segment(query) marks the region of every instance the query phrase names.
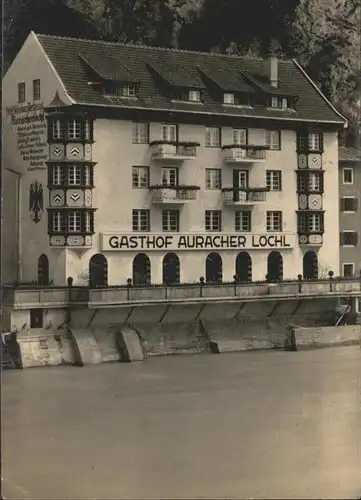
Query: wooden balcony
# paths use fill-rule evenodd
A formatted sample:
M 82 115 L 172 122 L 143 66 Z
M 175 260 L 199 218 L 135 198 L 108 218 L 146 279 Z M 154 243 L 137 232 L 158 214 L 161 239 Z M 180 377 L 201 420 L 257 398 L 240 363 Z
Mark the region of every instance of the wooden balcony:
M 181 161 L 194 159 L 196 158 L 197 148 L 200 144 L 195 142 L 162 141 L 154 141 L 150 143 L 152 155 L 152 160 L 163 160 L 170 161 L 168 160 Z
M 229 187 L 229 188 L 222 188 L 223 198 L 223 204 L 227 206 L 251 206 L 264 203 L 267 199 L 267 192 L 270 190 L 267 188 L 245 188 L 247 189 Z
M 244 164 L 261 163 L 266 161 L 266 152 L 268 148 L 267 146 L 259 146 L 251 145 L 253 146 L 241 145 L 226 145 L 222 147 L 223 157 L 223 161 L 226 163 L 237 163 Z
M 191 202 L 196 201 L 198 192 L 200 188 L 199 186 L 189 186 L 185 185 L 177 186 L 167 186 L 157 185 L 155 186 L 150 186 L 150 190 L 152 198 L 152 203 L 165 205 L 170 204 L 170 205 L 177 204 L 183 204 Z

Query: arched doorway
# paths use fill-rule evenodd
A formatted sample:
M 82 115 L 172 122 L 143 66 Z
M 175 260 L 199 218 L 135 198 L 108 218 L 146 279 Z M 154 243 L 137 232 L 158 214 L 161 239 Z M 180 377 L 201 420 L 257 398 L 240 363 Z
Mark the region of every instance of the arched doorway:
M 89 286 L 92 288 L 103 286 L 108 286 L 108 264 L 107 260 L 105 256 L 101 254 L 96 254 L 91 257 L 89 264 Z
M 312 251 L 309 251 L 304 255 L 303 260 L 303 278 L 306 279 L 316 279 L 318 276 L 318 258 L 316 253 Z
M 236 262 L 236 269 L 235 273 L 237 276 L 238 281 L 243 282 L 248 282 L 252 281 L 252 260 L 250 256 L 247 252 L 242 252 L 237 255 Z
M 38 260 L 38 283 L 41 285 L 48 285 L 49 283 L 49 262 L 48 258 L 45 254 L 41 254 Z
M 206 282 L 222 282 L 222 277 L 223 273 L 222 266 L 222 261 L 221 257 L 218 253 L 212 252 L 207 256 L 206 261 Z
M 164 256 L 163 262 L 163 284 L 168 286 L 178 284 L 180 283 L 180 262 L 178 256 L 174 253 L 169 253 Z
M 267 271 L 268 281 L 279 281 L 283 279 L 283 259 L 280 253 L 276 251 L 272 251 L 268 256 L 267 263 Z
M 133 276 L 132 280 L 134 285 L 146 285 L 151 283 L 151 265 L 149 257 L 145 253 L 140 253 L 135 256 L 133 260 Z

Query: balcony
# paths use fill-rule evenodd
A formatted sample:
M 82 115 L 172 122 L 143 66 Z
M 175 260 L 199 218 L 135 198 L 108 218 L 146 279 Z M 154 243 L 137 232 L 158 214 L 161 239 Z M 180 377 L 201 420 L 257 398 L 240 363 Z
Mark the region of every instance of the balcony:
M 268 188 L 238 188 L 231 187 L 222 189 L 223 197 L 223 204 L 230 206 L 251 206 L 262 203 L 266 202 L 267 196 Z
M 188 160 L 196 158 L 196 154 L 197 148 L 200 144 L 196 142 L 162 141 L 154 141 L 150 143 L 152 155 L 152 160 L 170 160 L 181 161 Z
M 258 163 L 265 162 L 266 156 L 267 146 L 243 145 L 226 145 L 222 147 L 223 155 L 223 161 L 227 163 L 240 163 L 245 164 Z
M 193 201 L 197 200 L 197 193 L 200 188 L 199 186 L 187 185 L 172 186 L 166 185 L 155 185 L 149 187 L 152 197 L 152 202 L 155 204 L 182 204 Z

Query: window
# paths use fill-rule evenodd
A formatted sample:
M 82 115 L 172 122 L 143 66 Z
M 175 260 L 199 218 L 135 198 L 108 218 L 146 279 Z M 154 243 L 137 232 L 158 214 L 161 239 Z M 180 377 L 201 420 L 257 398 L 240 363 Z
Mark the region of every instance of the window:
M 42 309 L 30 309 L 30 328 L 43 328 L 43 320 L 44 310 Z
M 149 167 L 145 166 L 133 166 L 132 169 L 132 187 L 135 188 L 148 188 L 149 186 Z
M 84 185 L 86 186 L 90 186 L 93 184 L 92 179 L 92 174 L 91 167 L 89 166 L 84 166 Z
M 320 192 L 321 190 L 321 174 L 316 172 L 309 172 L 308 179 L 308 190 L 311 192 Z
M 121 95 L 124 97 L 136 97 L 136 86 L 134 85 L 128 84 L 130 85 L 125 85 L 121 87 Z
M 247 129 L 233 129 L 232 133 L 233 135 L 233 144 L 242 146 L 247 145 Z
M 146 232 L 150 230 L 150 211 L 148 210 L 133 210 L 132 215 L 132 223 L 133 231 L 141 231 Z
M 52 178 L 52 184 L 55 185 L 63 185 L 65 180 L 64 175 L 64 167 L 60 166 L 55 166 L 53 167 Z
M 342 268 L 343 276 L 346 277 L 354 277 L 355 273 L 355 264 L 353 263 L 344 263 L 343 265 L 342 263 Z
M 207 191 L 208 190 L 215 189 L 221 189 L 221 169 L 209 169 L 207 168 L 205 172 L 206 172 L 206 178 L 205 182 Z
M 270 191 L 281 191 L 282 189 L 281 174 L 283 173 L 279 170 L 270 170 L 266 171 L 266 183 L 267 189 L 268 187 Z
M 81 185 L 81 167 L 79 166 L 69 166 L 68 169 L 68 184 L 71 185 Z
M 161 181 L 162 185 L 167 186 L 172 186 L 176 187 L 178 184 L 178 169 L 176 168 L 162 168 L 161 179 Z
M 90 122 L 89 120 L 85 120 L 84 125 L 84 139 L 86 140 L 90 140 Z
M 208 147 L 220 147 L 221 143 L 221 129 L 217 127 L 206 127 L 205 146 Z
M 189 93 L 188 97 L 189 101 L 194 102 L 200 102 L 201 98 L 201 95 L 199 90 L 189 90 Z
M 25 82 L 22 82 L 18 84 L 18 102 L 20 103 L 25 102 Z
M 272 96 L 271 101 L 271 106 L 272 108 L 281 109 L 283 110 L 288 109 L 288 99 L 284 97 Z
M 320 151 L 321 147 L 321 134 L 314 132 L 312 132 L 308 134 L 308 150 L 311 151 Z
M 111 96 L 124 97 L 128 97 L 132 98 L 137 97 L 137 89 L 135 85 L 131 84 L 120 85 L 116 83 L 106 83 L 104 87 L 104 94 Z
M 311 233 L 319 233 L 324 230 L 323 229 L 323 214 L 319 214 L 316 213 L 312 214 L 308 214 L 308 232 Z
M 274 150 L 280 150 L 281 136 L 281 132 L 278 130 L 267 130 L 266 133 L 266 145 L 269 149 Z
M 236 211 L 235 214 L 235 229 L 236 231 L 247 232 L 251 231 L 251 212 L 249 211 Z
M 298 227 L 298 233 L 324 233 L 324 214 L 319 212 L 309 213 L 311 212 L 299 212 L 297 217 Z
M 135 144 L 148 144 L 149 142 L 149 123 L 133 123 L 133 128 L 132 143 Z
M 81 222 L 82 222 L 81 212 L 75 211 L 77 212 L 72 212 L 68 214 L 68 232 L 81 232 L 82 228 L 81 226 L 82 226 Z
M 235 95 L 232 93 L 224 93 L 224 104 L 235 104 Z
M 174 210 L 163 210 L 162 215 L 162 230 L 165 231 L 175 231 L 175 232 L 179 231 L 179 210 L 178 210 L 172 209 Z
M 234 187 L 243 188 L 247 188 L 249 183 L 249 181 L 248 183 L 249 172 L 245 170 L 234 170 L 233 173 Z
M 40 83 L 40 79 L 36 79 L 34 80 L 33 81 L 33 100 L 40 100 L 41 96 Z
M 343 168 L 343 184 L 353 184 L 353 168 Z
M 171 124 L 163 124 L 161 127 L 161 140 L 164 141 L 177 141 L 178 132 L 177 127 L 177 125 Z
M 278 211 L 267 211 L 266 220 L 266 227 L 267 231 L 282 231 L 282 212 Z
M 65 134 L 64 125 L 60 120 L 54 120 L 52 124 L 52 139 L 63 139 Z
M 220 231 L 222 230 L 221 215 L 221 211 L 206 211 L 205 214 L 205 230 L 208 231 Z
M 81 121 L 77 119 L 72 119 L 74 120 L 69 120 L 68 125 L 68 138 L 71 139 L 80 139 L 81 137 Z
M 357 246 L 358 240 L 358 233 L 355 231 L 349 230 L 351 231 L 345 231 L 341 232 L 340 237 L 340 242 L 341 246 Z
M 64 212 L 54 212 L 52 215 L 52 232 L 65 232 L 66 230 L 66 225 L 65 223 L 66 221 Z
M 345 198 L 341 198 L 340 204 L 341 208 L 341 212 L 356 212 L 358 207 L 358 202 L 357 198 L 351 197 L 343 197 Z

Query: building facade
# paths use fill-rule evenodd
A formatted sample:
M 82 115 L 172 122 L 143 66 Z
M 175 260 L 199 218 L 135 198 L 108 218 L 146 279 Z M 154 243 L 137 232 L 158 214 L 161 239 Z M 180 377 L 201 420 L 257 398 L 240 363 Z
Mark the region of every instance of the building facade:
M 340 217 L 340 268 L 343 276 L 347 277 L 360 275 L 361 271 L 361 216 L 360 212 L 361 208 L 361 151 L 354 148 L 341 147 L 339 153 Z
M 340 275 L 338 207 L 338 134 L 345 121 L 319 91 L 296 61 L 285 61 L 271 55 L 266 60 L 62 38 L 31 33 L 3 80 L 4 124 L 4 167 L 16 177 L 16 209 L 8 221 L 8 231 L 16 234 L 8 259 L 13 258 L 17 279 L 24 281 L 36 280 L 61 285 L 71 276 L 77 285 L 125 285 L 130 278 L 134 284 L 196 282 L 202 277 L 208 282 L 233 280 L 235 275 L 241 281 L 291 279 L 300 274 L 309 279 L 330 271 Z

